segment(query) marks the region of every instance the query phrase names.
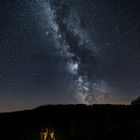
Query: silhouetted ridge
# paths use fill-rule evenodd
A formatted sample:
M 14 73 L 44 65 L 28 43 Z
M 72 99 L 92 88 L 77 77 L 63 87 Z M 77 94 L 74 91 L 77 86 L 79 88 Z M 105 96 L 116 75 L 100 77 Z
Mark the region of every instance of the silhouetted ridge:
M 85 105 L 46 105 L 38 107 L 32 110 L 28 110 L 9 113 L 4 113 L 0 114 L 0 138 L 15 140 L 40 140 L 40 133 L 42 129 L 49 128 L 54 129 L 56 133 L 56 140 L 78 140 L 76 139 L 83 140 L 106 140 L 104 139 L 111 140 L 125 139 L 128 140 L 139 140 L 140 138 L 139 132 L 140 128 L 140 109 L 138 106 L 124 105 L 111 105 L 90 105 L 89 106 Z

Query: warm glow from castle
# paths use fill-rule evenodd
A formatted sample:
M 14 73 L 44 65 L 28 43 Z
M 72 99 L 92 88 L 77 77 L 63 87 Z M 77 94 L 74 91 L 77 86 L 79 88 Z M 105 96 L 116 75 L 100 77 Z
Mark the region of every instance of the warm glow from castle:
M 53 129 L 45 128 L 47 129 L 42 129 L 41 133 L 40 134 L 40 140 L 55 140 L 55 130 Z

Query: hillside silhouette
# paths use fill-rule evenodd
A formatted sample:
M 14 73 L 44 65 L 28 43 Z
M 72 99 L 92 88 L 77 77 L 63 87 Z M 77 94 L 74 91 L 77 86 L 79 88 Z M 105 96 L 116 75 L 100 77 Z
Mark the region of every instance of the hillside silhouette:
M 90 106 L 84 105 L 49 105 L 47 106 L 41 106 L 32 110 L 28 110 L 8 113 L 0 113 L 0 139 L 5 140 L 40 140 L 40 134 L 41 130 L 46 128 L 50 128 L 55 130 L 55 136 L 56 140 L 114 140 L 140 140 L 140 106 L 126 105 L 88 105 Z

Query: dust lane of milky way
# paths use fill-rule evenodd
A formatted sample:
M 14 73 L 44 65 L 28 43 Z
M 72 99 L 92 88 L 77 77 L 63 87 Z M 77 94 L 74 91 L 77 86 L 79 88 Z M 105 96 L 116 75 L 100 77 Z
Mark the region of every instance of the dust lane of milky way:
M 44 1 L 40 3 L 40 1 L 38 1 L 41 5 L 44 11 L 43 12 L 43 16 L 46 16 L 46 20 L 48 24 L 49 29 L 50 30 L 46 32 L 48 37 L 50 33 L 54 41 L 54 45 L 58 50 L 61 56 L 65 59 L 67 68 L 73 79 L 73 85 L 75 97 L 79 103 L 82 103 L 91 104 L 98 100 L 103 100 L 106 96 L 106 94 L 109 94 L 108 89 L 106 86 L 105 81 L 101 81 L 97 83 L 93 82 L 90 80 L 90 76 L 87 74 L 89 70 L 87 68 L 83 68 L 88 66 L 89 64 L 93 70 L 95 66 L 94 62 L 96 58 L 95 57 L 95 53 L 98 53 L 87 32 L 82 28 L 81 27 L 81 23 L 80 18 L 77 11 L 75 9 L 71 9 L 68 14 L 64 17 L 59 18 L 59 15 L 56 14 L 60 11 L 59 7 L 55 7 L 52 1 L 52 5 L 51 6 L 51 1 L 47 0 L 49 1 Z M 82 53 L 86 53 L 86 55 L 90 58 L 82 58 L 84 54 Z M 83 59 L 87 59 L 85 63 Z M 65 28 L 65 31 L 62 29 Z

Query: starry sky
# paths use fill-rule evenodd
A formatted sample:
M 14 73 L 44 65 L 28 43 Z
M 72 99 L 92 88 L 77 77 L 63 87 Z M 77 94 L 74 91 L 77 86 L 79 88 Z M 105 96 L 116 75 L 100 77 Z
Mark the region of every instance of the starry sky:
M 134 99 L 140 95 L 140 12 L 140 0 L 66 0 L 1 0 L 0 3 L 0 112 L 20 110 L 32 108 L 44 104 L 76 104 L 80 103 L 85 104 L 103 103 L 124 104 L 128 104 Z

